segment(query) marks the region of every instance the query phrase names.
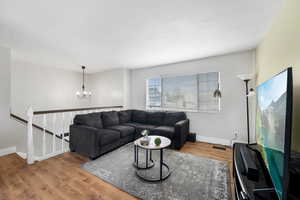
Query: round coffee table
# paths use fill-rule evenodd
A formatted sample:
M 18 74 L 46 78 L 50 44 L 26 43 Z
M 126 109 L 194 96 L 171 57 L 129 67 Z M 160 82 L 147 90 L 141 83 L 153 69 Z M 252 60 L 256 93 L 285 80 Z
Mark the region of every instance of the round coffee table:
M 165 137 L 161 136 L 147 136 L 151 139 L 148 145 L 141 145 L 140 139 L 141 141 L 142 137 L 134 141 L 135 155 L 135 163 L 138 163 L 138 148 L 141 148 L 146 150 L 146 167 L 142 168 L 137 167 L 136 174 L 138 177 L 145 181 L 152 182 L 162 181 L 166 179 L 171 175 L 169 167 L 166 163 L 163 162 L 163 150 L 169 146 L 171 145 L 171 140 Z M 152 150 L 159 150 L 160 152 L 160 162 L 159 171 L 160 169 L 159 177 L 151 178 L 145 176 L 141 171 L 146 170 L 153 167 L 154 166 L 154 162 L 152 160 Z M 157 138 L 161 138 L 161 143 L 160 145 L 156 145 L 153 141 Z M 149 167 L 148 165 L 148 151 L 150 151 L 150 161 L 151 163 Z M 167 172 L 163 174 L 163 167 L 167 168 Z

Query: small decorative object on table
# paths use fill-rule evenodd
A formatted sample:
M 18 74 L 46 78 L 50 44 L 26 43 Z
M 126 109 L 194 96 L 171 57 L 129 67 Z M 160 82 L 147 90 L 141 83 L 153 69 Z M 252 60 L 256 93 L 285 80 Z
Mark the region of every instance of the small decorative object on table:
M 161 140 L 158 136 L 158 138 L 155 138 L 154 142 L 156 146 L 159 146 L 161 144 Z
M 148 144 L 149 146 L 150 138 L 148 137 L 149 133 L 149 130 L 143 130 L 141 133 L 141 134 L 143 137 L 140 141 L 141 145 L 147 146 Z

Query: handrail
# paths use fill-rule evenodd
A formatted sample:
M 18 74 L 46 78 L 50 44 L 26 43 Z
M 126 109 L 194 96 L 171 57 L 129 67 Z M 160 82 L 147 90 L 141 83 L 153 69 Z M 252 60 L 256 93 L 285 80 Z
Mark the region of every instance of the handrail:
M 70 112 L 80 111 L 87 110 L 93 110 L 102 109 L 119 108 L 123 108 L 123 106 L 104 106 L 102 107 L 91 107 L 83 108 L 67 109 L 61 109 L 53 110 L 37 111 L 33 112 L 34 115 L 46 114 L 53 113 Z
M 10 113 L 10 116 L 15 119 L 20 121 L 26 124 L 28 123 L 28 121 L 24 119 L 23 118 L 16 115 L 12 113 Z M 33 127 L 41 131 L 43 131 L 44 129 L 42 127 L 35 124 L 32 124 Z M 54 133 L 46 129 L 45 130 L 45 132 L 49 134 L 53 135 Z M 57 136 L 60 140 L 61 138 L 62 137 L 57 135 Z
M 23 118 L 11 113 L 10 112 L 10 116 L 13 118 L 15 118 L 15 119 L 20 121 L 26 124 L 28 123 L 28 121 L 24 119 Z M 35 124 L 33 124 L 33 127 L 39 130 L 43 131 L 44 129 L 42 127 Z M 48 133 L 50 134 L 53 135 L 53 132 L 49 131 L 50 130 L 45 130 L 47 134 Z

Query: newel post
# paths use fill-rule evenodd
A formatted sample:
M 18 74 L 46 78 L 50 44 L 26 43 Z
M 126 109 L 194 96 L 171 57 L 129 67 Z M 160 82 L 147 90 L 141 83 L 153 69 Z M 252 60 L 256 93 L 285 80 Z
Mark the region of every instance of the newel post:
M 27 112 L 28 121 L 27 128 L 27 163 L 29 164 L 33 164 L 34 162 L 34 152 L 33 135 L 33 116 L 34 116 L 32 107 L 30 107 Z

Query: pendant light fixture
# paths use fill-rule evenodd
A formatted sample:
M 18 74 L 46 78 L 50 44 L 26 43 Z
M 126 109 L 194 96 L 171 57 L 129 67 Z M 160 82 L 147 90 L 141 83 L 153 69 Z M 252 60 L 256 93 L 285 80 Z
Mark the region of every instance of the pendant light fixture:
M 84 98 L 91 97 L 91 93 L 92 95 L 91 91 L 86 91 L 85 88 L 85 84 L 84 86 L 85 80 L 85 68 L 87 67 L 83 66 L 82 67 L 82 87 L 81 91 L 78 91 L 76 92 L 76 96 L 79 98 Z

